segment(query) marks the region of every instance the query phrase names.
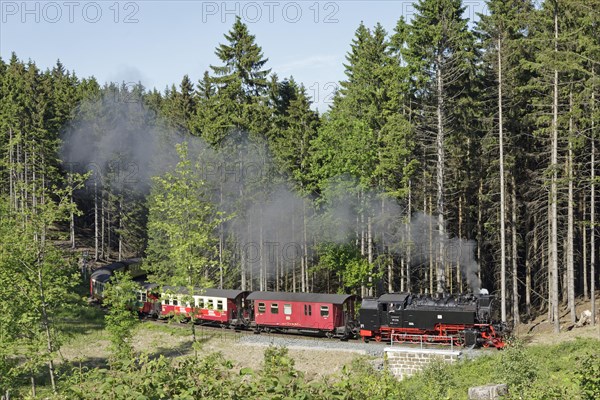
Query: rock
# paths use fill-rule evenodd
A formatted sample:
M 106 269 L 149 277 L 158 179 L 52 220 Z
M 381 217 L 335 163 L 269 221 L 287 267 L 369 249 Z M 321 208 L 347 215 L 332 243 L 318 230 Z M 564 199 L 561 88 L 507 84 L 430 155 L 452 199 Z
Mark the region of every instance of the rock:
M 581 327 L 587 324 L 591 324 L 592 314 L 590 310 L 584 310 L 581 314 L 581 315 L 575 326 L 576 327 Z
M 468 388 L 468 400 L 492 400 L 499 399 L 504 396 L 508 394 L 508 388 L 506 384 L 497 384 L 493 385 L 490 385 Z

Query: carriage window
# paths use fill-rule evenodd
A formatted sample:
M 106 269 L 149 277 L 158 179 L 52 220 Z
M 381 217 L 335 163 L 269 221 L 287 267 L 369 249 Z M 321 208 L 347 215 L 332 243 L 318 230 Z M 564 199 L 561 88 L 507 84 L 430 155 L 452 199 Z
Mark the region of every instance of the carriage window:
M 214 300 L 210 299 L 208 301 L 208 309 L 214 309 Z
M 178 305 L 178 299 L 176 298 L 171 298 L 171 305 L 176 306 Z
M 305 303 L 304 308 L 304 314 L 308 316 L 311 316 L 312 314 L 312 305 L 306 305 Z
M 145 292 L 141 292 L 140 294 L 140 298 L 141 302 L 146 302 L 147 300 L 147 294 Z
M 203 298 L 198 298 L 197 301 L 198 307 L 203 309 L 204 307 L 205 309 L 205 303 Z
M 320 309 L 320 313 L 322 317 L 328 317 L 329 315 L 329 306 L 321 306 Z
M 265 313 L 266 310 L 265 303 L 258 303 L 258 312 L 261 313 Z
M 278 304 L 274 303 L 275 304 L 271 304 L 271 314 L 278 314 Z
M 291 304 L 284 304 L 284 314 L 287 315 L 291 315 L 292 313 L 292 308 Z
M 222 300 L 218 300 L 217 303 L 217 310 L 222 311 L 223 309 L 223 302 Z

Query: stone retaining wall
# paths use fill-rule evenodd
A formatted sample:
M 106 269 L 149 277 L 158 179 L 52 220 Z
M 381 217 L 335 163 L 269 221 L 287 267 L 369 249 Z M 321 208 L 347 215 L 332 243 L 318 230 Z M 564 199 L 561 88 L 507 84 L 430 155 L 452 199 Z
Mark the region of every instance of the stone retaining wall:
M 386 347 L 384 350 L 387 364 L 391 373 L 399 379 L 412 375 L 422 370 L 434 360 L 440 360 L 451 364 L 461 358 L 461 352 L 452 350 L 442 349 L 428 349 L 408 348 L 407 347 Z

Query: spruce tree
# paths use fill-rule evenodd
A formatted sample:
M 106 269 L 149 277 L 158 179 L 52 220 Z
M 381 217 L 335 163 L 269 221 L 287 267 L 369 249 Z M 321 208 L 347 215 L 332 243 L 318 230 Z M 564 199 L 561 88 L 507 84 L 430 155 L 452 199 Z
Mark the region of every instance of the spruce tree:
M 464 126 L 465 118 L 459 113 L 468 109 L 464 104 L 473 72 L 475 55 L 474 37 L 468 29 L 467 20 L 463 15 L 465 9 L 460 0 L 422 0 L 415 5 L 416 13 L 411 21 L 410 34 L 406 37 L 407 44 L 403 56 L 413 77 L 415 87 L 416 101 L 419 107 L 420 120 L 415 122 L 420 133 L 428 140 L 434 135 L 432 154 L 435 154 L 435 188 L 436 196 L 435 207 L 438 234 L 443 238 L 446 229 L 447 209 L 445 194 L 447 182 L 446 169 L 448 145 L 448 139 L 454 136 L 468 133 L 468 127 Z M 446 291 L 446 276 L 449 262 L 444 255 L 443 241 L 437 253 L 436 287 L 438 293 Z
M 250 34 L 248 28 L 238 16 L 230 32 L 224 36 L 228 43 L 219 45 L 215 53 L 223 65 L 211 66 L 213 74 L 210 80 L 214 85 L 216 93 L 203 107 L 210 108 L 195 126 L 209 143 L 217 144 L 231 131 L 236 130 L 256 135 L 263 135 L 267 131 L 269 114 L 266 97 L 268 85 L 267 77 L 271 69 L 263 69 L 268 60 L 263 58 L 262 49 L 255 42 L 255 36 Z

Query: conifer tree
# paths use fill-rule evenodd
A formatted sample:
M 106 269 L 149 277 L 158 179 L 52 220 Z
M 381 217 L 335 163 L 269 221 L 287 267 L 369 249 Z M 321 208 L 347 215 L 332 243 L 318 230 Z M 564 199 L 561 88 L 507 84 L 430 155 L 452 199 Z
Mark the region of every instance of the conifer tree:
M 217 144 L 229 133 L 234 130 L 260 135 L 264 134 L 268 127 L 268 120 L 269 114 L 266 97 L 268 85 L 267 77 L 271 69 L 263 69 L 268 60 L 263 58 L 262 49 L 255 42 L 255 36 L 250 34 L 248 28 L 238 16 L 230 32 L 224 36 L 228 43 L 219 45 L 215 53 L 223 65 L 211 66 L 213 74 L 210 80 L 214 85 L 216 93 L 205 106 L 212 108 L 195 125 L 209 143 Z
M 447 213 L 445 198 L 447 152 L 448 148 L 447 141 L 453 136 L 467 133 L 467 128 L 461 122 L 465 120 L 460 114 L 465 97 L 474 66 L 474 38 L 467 25 L 467 20 L 463 16 L 464 8 L 460 0 L 422 0 L 415 5 L 416 13 L 411 22 L 410 33 L 407 37 L 407 43 L 403 56 L 413 77 L 421 119 L 417 123 L 417 129 L 427 137 L 434 136 L 435 172 L 435 189 L 436 193 L 435 212 L 438 220 L 437 233 L 442 236 L 445 234 Z M 446 290 L 445 274 L 446 264 L 450 261 L 445 259 L 443 241 L 437 252 L 436 286 L 438 294 Z
M 523 46 L 524 33 L 527 27 L 528 16 L 532 13 L 532 4 L 520 1 L 512 2 L 500 2 L 492 0 L 488 2 L 489 15 L 481 15 L 478 24 L 479 34 L 485 51 L 484 60 L 489 67 L 485 70 L 489 84 L 495 83 L 494 97 L 495 107 L 488 112 L 494 116 L 488 123 L 492 135 L 498 135 L 498 157 L 500 193 L 500 219 L 499 223 L 500 239 L 500 274 L 501 310 L 502 320 L 506 321 L 507 308 L 506 269 L 507 252 L 506 247 L 506 187 L 506 170 L 510 170 L 513 177 L 518 171 L 513 167 L 508 169 L 505 156 L 507 137 L 515 144 L 519 143 L 517 136 L 527 128 L 523 125 L 524 98 L 518 96 L 518 86 L 523 84 L 526 77 L 523 70 L 519 66 L 519 60 L 527 56 Z M 519 315 L 517 281 L 517 271 L 513 269 L 513 317 L 515 325 L 519 323 Z M 518 156 L 516 145 L 510 152 L 512 161 Z M 496 193 L 498 189 L 490 188 L 491 193 Z

